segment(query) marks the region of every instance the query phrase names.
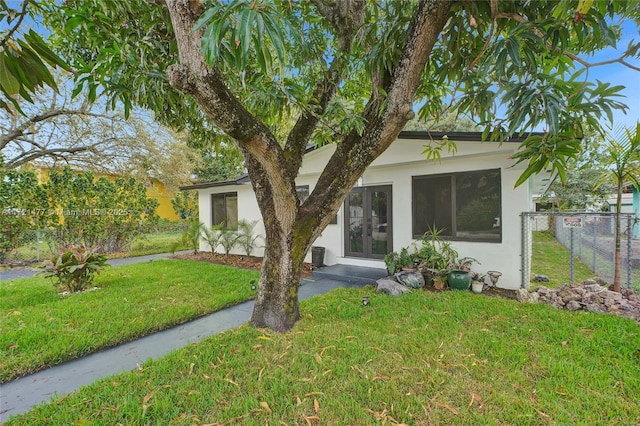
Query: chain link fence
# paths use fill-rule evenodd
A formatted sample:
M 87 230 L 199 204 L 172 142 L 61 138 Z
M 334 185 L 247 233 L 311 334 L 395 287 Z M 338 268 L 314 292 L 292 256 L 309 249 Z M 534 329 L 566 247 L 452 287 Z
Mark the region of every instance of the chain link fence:
M 570 271 L 570 280 L 574 282 L 574 259 L 579 259 L 597 276 L 609 283 L 613 282 L 615 270 L 615 213 L 597 213 L 539 212 L 526 212 L 521 214 L 522 222 L 522 275 L 521 288 L 528 288 L 531 278 L 533 231 L 546 231 L 552 234 L 558 242 L 568 249 L 570 253 L 570 264 L 566 266 Z M 640 226 L 638 219 L 628 213 L 622 213 L 620 217 L 621 242 L 620 251 L 621 269 L 620 283 L 630 288 L 635 287 L 640 289 L 640 239 L 633 238 L 634 227 Z
M 68 229 L 52 228 L 36 230 L 27 230 L 18 235 L 18 242 L 15 249 L 3 254 L 0 266 L 20 266 L 38 262 L 49 257 L 58 252 L 60 248 L 72 244 L 84 244 L 91 247 L 98 246 L 103 253 L 131 253 L 137 250 L 153 249 L 155 247 L 170 247 L 171 243 L 179 240 L 188 227 L 187 223 L 169 223 L 144 228 L 132 234 L 131 229 L 123 227 L 109 228 L 98 233 L 90 233 L 82 229 Z

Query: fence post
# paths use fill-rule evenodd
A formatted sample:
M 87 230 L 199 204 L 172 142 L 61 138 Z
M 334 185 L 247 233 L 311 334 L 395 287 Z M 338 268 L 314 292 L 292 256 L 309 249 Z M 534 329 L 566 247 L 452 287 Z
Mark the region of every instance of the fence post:
M 574 283 L 574 229 L 572 226 L 570 229 L 570 283 Z
M 40 233 L 40 229 L 37 229 L 36 232 L 36 258 L 38 262 L 41 260 L 40 255 L 40 246 L 41 242 Z
M 626 231 L 627 236 L 627 287 L 632 290 L 632 251 L 631 238 L 632 234 L 631 221 L 631 216 L 627 216 L 627 233 Z
M 598 273 L 596 252 L 597 248 L 597 227 L 594 221 L 593 232 L 593 242 L 592 247 L 593 257 L 592 268 L 593 272 L 597 275 Z
M 523 212 L 520 214 L 521 220 L 521 254 L 520 252 L 521 260 L 521 284 L 520 288 L 527 289 L 529 288 L 530 260 L 532 254 L 529 249 L 530 244 L 532 237 L 530 226 L 530 221 L 534 217 L 527 212 Z

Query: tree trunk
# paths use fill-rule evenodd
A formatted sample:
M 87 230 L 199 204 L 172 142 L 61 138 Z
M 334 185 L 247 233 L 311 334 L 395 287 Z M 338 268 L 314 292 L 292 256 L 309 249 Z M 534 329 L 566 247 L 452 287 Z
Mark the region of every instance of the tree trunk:
M 269 328 L 279 332 L 284 332 L 291 329 L 300 317 L 298 298 L 298 289 L 300 282 L 303 262 L 310 243 L 309 235 L 300 235 L 299 231 L 291 230 L 287 232 L 282 232 L 279 223 L 275 220 L 265 220 L 266 242 L 259 286 L 250 323 L 253 327 L 264 328 Z
M 279 332 L 284 332 L 292 328 L 300 317 L 298 301 L 298 289 L 301 276 L 301 262 L 294 261 L 290 248 L 283 244 L 271 243 L 265 249 L 264 258 L 258 290 L 255 300 L 254 308 L 250 322 L 252 326 L 260 328 L 269 328 Z

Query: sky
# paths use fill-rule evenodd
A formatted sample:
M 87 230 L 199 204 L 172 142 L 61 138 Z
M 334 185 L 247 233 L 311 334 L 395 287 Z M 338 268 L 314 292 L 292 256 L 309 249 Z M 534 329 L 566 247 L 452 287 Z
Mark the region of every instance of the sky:
M 614 85 L 621 85 L 626 86 L 622 93 L 627 97 L 619 99 L 629 107 L 627 114 L 618 111 L 614 112 L 614 126 L 635 127 L 636 123 L 640 120 L 640 71 L 634 70 L 618 63 L 592 68 L 589 72 L 589 80 L 594 81 L 597 79 L 604 82 L 608 82 Z M 608 49 L 591 58 L 582 58 L 592 62 L 598 62 L 610 60 L 618 58 L 627 47 L 631 40 L 640 41 L 640 29 L 632 23 L 629 23 L 623 27 L 622 40 L 617 44 L 618 50 L 612 48 Z M 640 69 L 640 59 L 631 58 L 626 61 Z

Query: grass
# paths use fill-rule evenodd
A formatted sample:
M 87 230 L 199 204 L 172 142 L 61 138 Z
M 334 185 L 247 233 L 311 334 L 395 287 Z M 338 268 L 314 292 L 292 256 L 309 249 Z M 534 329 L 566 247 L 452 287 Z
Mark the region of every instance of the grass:
M 95 351 L 131 340 L 251 298 L 253 294 L 248 283 L 259 276 L 258 272 L 200 262 L 183 260 L 163 260 L 105 269 L 93 282 L 99 290 L 60 297 L 50 281 L 40 277 L 0 281 L 0 383 Z
M 375 293 L 372 288 L 358 289 L 339 289 L 301 303 L 302 319 L 290 333 L 277 334 L 244 326 L 176 351 L 137 370 L 107 378 L 8 421 L 7 425 L 58 424 L 233 424 L 252 425 L 275 424 L 382 424 L 447 425 L 636 424 L 640 418 L 640 328 L 633 321 L 615 316 L 557 310 L 547 305 L 519 304 L 515 301 L 474 295 L 468 292 L 417 292 L 397 298 Z M 371 307 L 363 307 L 360 302 L 363 295 L 371 295 Z
M 570 277 L 570 252 L 556 240 L 552 234 L 546 231 L 537 231 L 533 233 L 531 269 L 532 273 L 531 281 L 532 285 L 536 286 L 540 284 L 533 281 L 533 274 L 539 274 L 546 275 L 549 279 L 549 283 L 541 283 L 550 288 L 556 288 L 563 284 L 571 282 Z M 580 282 L 589 278 L 593 278 L 595 274 L 578 258 L 574 256 L 574 282 Z

